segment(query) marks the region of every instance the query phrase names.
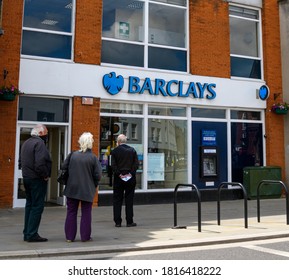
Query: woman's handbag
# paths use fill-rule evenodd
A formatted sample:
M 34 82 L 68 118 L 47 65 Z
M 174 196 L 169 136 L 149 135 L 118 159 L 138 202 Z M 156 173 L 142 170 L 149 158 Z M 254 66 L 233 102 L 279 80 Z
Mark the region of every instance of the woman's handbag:
M 69 175 L 68 170 L 61 170 L 61 171 L 58 176 L 57 179 L 57 180 L 60 184 L 65 185 L 67 184 L 68 177 Z
M 69 159 L 67 169 L 63 170 L 60 170 L 60 172 L 57 178 L 57 180 L 60 184 L 65 185 L 66 185 L 68 180 L 69 174 L 68 169 L 70 160 L 72 153 L 70 153 L 68 157 L 68 161 Z

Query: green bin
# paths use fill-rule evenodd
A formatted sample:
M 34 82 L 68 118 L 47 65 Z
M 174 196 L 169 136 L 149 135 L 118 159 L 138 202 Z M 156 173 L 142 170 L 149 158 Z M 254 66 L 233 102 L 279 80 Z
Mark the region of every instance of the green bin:
M 257 167 L 245 167 L 243 170 L 243 184 L 247 191 L 248 199 L 257 198 L 257 188 L 259 184 L 262 180 L 271 180 L 280 181 L 282 180 L 281 175 L 281 167 L 275 166 L 263 166 Z M 260 198 L 277 198 L 281 197 L 282 189 L 282 185 L 274 183 L 264 184 L 259 188 L 259 192 Z

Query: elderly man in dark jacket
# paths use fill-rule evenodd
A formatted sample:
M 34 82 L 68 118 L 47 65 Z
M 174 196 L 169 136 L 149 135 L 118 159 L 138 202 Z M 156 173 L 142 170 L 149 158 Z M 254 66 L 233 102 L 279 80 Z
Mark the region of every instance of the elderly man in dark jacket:
M 117 139 L 117 146 L 111 153 L 111 161 L 112 169 L 114 174 L 113 193 L 113 211 L 115 226 L 117 227 L 121 227 L 122 220 L 121 215 L 121 210 L 123 201 L 123 197 L 125 197 L 125 207 L 126 219 L 127 227 L 133 227 L 137 225 L 133 220 L 133 202 L 136 183 L 136 172 L 138 168 L 138 159 L 137 154 L 134 148 L 126 144 L 127 138 L 124 134 L 120 134 Z
M 49 152 L 45 144 L 48 136 L 48 131 L 45 125 L 39 124 L 34 127 L 31 132 L 31 138 L 30 138 L 24 142 L 21 148 L 20 161 L 20 166 L 22 170 L 23 179 L 26 196 L 24 227 L 23 233 L 24 235 L 24 241 L 33 242 L 44 242 L 48 240 L 39 236 L 38 231 L 44 207 L 45 198 L 47 191 L 47 186 L 48 180 L 51 175 L 51 166 L 52 164 Z

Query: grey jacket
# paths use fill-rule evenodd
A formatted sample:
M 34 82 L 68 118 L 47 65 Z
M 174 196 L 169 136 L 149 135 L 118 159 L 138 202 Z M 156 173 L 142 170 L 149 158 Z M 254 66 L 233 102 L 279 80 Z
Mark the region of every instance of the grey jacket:
M 23 178 L 36 179 L 36 178 L 41 179 L 47 178 L 51 176 L 51 169 L 52 163 L 50 155 L 48 150 L 44 142 L 40 137 L 36 136 L 32 136 L 24 142 L 22 146 L 20 155 L 19 162 L 22 172 Z
M 101 165 L 97 157 L 91 150 L 87 150 L 85 153 L 78 151 L 72 152 L 65 160 L 61 168 L 63 171 L 68 169 L 69 175 L 67 184 L 64 190 L 64 195 L 68 197 L 84 201 L 93 202 L 94 197 L 96 192 L 96 188 L 101 178 L 102 172 Z

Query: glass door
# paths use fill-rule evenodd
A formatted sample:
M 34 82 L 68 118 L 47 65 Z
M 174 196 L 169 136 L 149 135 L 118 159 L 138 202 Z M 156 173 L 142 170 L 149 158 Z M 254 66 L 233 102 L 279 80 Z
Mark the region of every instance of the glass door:
M 65 126 L 51 126 L 47 125 L 49 133 L 48 148 L 51 155 L 52 161 L 52 173 L 48 183 L 48 187 L 46 199 L 46 204 L 64 205 L 65 201 L 63 195 L 63 188 L 65 187 L 59 184 L 56 179 L 62 162 L 66 156 L 68 152 L 68 132 L 67 134 L 68 128 Z M 19 157 L 22 144 L 30 137 L 31 129 L 35 126 L 36 122 L 32 124 L 19 124 L 17 131 L 16 156 L 14 190 L 14 196 L 13 207 L 24 207 L 26 202 L 25 195 L 25 191 L 23 181 L 22 171 L 19 164 Z

